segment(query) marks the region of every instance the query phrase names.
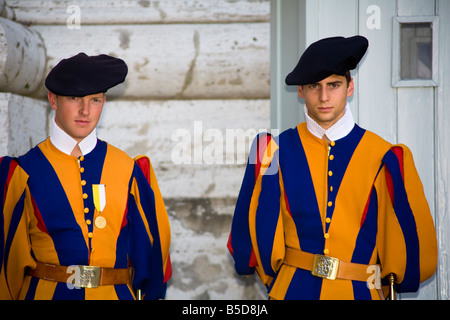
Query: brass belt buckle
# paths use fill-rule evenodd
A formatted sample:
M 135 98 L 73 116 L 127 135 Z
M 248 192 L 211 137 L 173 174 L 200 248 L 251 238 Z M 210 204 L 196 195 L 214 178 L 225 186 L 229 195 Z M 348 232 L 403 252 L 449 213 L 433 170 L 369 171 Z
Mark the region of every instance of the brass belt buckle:
M 314 262 L 313 267 L 311 273 L 315 276 L 331 280 L 335 280 L 336 279 L 339 267 L 339 260 L 335 258 L 331 257 L 324 256 L 317 253 L 314 258 Z
M 85 266 L 82 265 L 78 266 L 80 270 L 80 288 L 96 288 L 99 286 L 100 274 L 100 267 L 96 266 Z

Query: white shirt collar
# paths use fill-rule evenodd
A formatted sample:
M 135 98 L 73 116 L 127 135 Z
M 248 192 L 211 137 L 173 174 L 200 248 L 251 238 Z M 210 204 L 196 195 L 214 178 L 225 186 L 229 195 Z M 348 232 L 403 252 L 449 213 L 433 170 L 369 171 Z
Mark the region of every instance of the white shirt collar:
M 326 130 L 324 129 L 315 121 L 309 116 L 306 106 L 304 106 L 304 110 L 307 127 L 312 134 L 321 140 L 324 134 L 332 141 L 334 141 L 342 138 L 349 134 L 352 130 L 355 124 L 350 107 L 349 107 L 348 102 L 345 107 L 345 113 L 333 126 Z
M 50 140 L 55 147 L 62 152 L 69 156 L 77 144 L 77 141 L 71 137 L 64 131 L 58 126 L 53 118 L 51 126 L 50 135 Z M 86 155 L 92 151 L 95 147 L 97 143 L 96 128 L 92 132 L 78 144 L 81 151 L 83 155 Z

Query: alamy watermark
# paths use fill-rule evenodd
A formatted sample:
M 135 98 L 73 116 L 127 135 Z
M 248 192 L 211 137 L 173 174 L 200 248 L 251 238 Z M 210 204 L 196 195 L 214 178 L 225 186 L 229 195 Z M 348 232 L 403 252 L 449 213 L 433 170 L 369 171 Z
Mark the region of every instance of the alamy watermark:
M 81 10 L 79 6 L 77 5 L 70 5 L 69 7 L 68 5 L 66 12 L 71 15 L 67 18 L 66 24 L 67 28 L 71 30 L 77 29 L 81 29 Z
M 374 29 L 378 30 L 381 29 L 381 10 L 379 6 L 375 5 L 371 5 L 367 7 L 366 13 L 370 15 L 366 21 L 366 27 L 370 30 L 374 30 Z
M 369 5 L 366 10 L 366 12 L 369 16 L 366 21 L 366 27 L 370 30 L 378 29 L 377 30 L 381 29 L 381 8 L 377 5 Z M 67 28 L 71 30 L 76 29 L 81 29 L 81 8 L 77 5 L 69 5 L 67 8 L 66 13 L 70 15 L 67 19 L 66 24 Z
M 379 265 L 369 265 L 367 268 L 366 273 L 370 275 L 367 280 L 366 282 L 368 289 L 372 290 L 373 289 L 377 289 L 377 290 L 381 289 L 381 270 Z
M 173 131 L 171 135 L 171 141 L 175 143 L 171 151 L 171 159 L 174 164 L 204 164 L 208 165 L 237 164 L 245 164 L 247 160 L 252 161 L 257 160 L 252 157 L 248 158 L 248 154 L 251 146 L 256 136 L 260 133 L 269 132 L 267 129 L 258 129 L 250 128 L 248 129 L 234 128 L 221 129 L 213 128 L 204 129 L 202 121 L 194 121 L 192 131 L 185 128 L 178 128 Z M 279 135 L 279 129 L 273 129 L 269 131 L 272 135 Z

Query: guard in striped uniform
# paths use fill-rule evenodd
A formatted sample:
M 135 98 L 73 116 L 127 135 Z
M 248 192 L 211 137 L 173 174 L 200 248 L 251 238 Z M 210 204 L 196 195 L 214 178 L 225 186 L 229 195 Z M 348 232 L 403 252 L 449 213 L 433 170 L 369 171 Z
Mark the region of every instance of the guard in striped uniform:
M 261 134 L 254 141 L 236 206 L 228 246 L 239 274 L 246 275 L 256 272 L 266 286 L 270 299 L 383 299 L 387 296 L 385 278 L 394 273 L 396 279 L 396 291 L 401 292 L 413 292 L 418 290 L 420 283 L 433 275 L 437 264 L 437 247 L 436 234 L 429 208 L 410 150 L 404 145 L 392 145 L 375 134 L 356 125 L 347 101 L 355 89 L 349 71 L 355 68 L 367 50 L 368 40 L 357 35 L 350 38 L 336 37 L 324 39 L 312 44 L 304 53 L 295 69 L 286 78 L 287 85 L 297 85 L 300 97 L 305 99 L 305 122 L 276 136 Z
M 149 157 L 140 156 L 133 159 L 117 148 L 97 138 L 95 129 L 105 102 L 104 93 L 110 88 L 124 81 L 127 73 L 127 67 L 124 61 L 106 55 L 90 56 L 81 53 L 73 57 L 63 60 L 51 71 L 46 80 L 50 105 L 55 111 L 50 137 L 19 158 L 3 157 L 0 163 L 0 190 L 2 197 L 2 267 L 0 277 L 0 299 L 135 299 L 137 289 L 145 299 L 160 299 L 165 297 L 167 282 L 171 275 L 171 266 L 169 254 L 170 230 L 168 217 Z

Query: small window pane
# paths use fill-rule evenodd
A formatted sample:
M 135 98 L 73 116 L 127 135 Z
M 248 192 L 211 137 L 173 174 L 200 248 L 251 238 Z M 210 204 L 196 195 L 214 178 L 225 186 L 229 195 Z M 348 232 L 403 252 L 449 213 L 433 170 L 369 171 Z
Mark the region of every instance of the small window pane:
M 432 69 L 432 27 L 431 23 L 400 23 L 401 37 L 401 80 L 406 80 L 423 79 L 427 80 L 433 78 Z

